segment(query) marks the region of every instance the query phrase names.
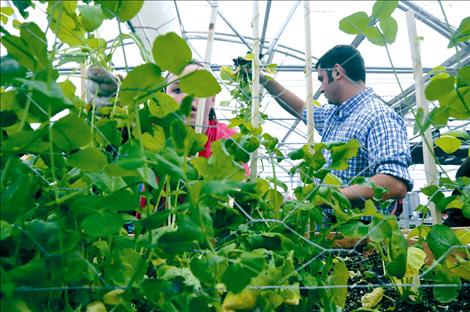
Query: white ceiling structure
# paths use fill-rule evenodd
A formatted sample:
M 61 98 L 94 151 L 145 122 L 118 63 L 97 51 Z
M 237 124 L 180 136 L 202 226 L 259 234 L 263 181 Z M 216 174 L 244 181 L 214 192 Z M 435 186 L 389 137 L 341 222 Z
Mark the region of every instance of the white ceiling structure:
M 422 63 L 425 73 L 436 66 L 443 65 L 449 68 L 460 68 L 470 63 L 470 43 L 461 43 L 458 48 L 447 49 L 450 34 L 470 12 L 470 1 L 401 1 L 392 15 L 398 22 L 398 33 L 395 42 L 388 47 L 401 87 L 395 77 L 386 49 L 372 44 L 362 37 L 349 35 L 339 30 L 339 20 L 360 10 L 370 15 L 375 1 L 310 1 L 311 35 L 313 62 L 334 45 L 341 44 L 354 44 L 364 57 L 367 69 L 367 85 L 373 88 L 377 94 L 405 118 L 409 127 L 409 136 L 412 141 L 420 141 L 411 133 L 414 121 L 412 112 L 417 109 L 405 106 L 403 99 L 405 94 L 414 100 L 414 85 L 412 63 L 405 14 L 408 9 L 416 14 L 418 36 L 422 37 L 420 44 Z M 252 37 L 252 3 L 247 1 L 146 1 L 140 13 L 124 26 L 121 31 L 137 33 L 149 49 L 156 35 L 174 31 L 186 39 L 193 51 L 193 58 L 203 61 L 205 53 L 211 6 L 218 4 L 218 14 L 215 26 L 215 36 L 211 64 L 215 76 L 219 78 L 218 68 L 222 65 L 232 66 L 232 59 L 245 55 L 251 49 Z M 283 85 L 304 99 L 306 91 L 304 72 L 304 9 L 301 1 L 259 1 L 262 62 L 278 63 L 278 72 L 275 77 Z M 260 109 L 270 117 L 263 125 L 263 129 L 279 139 L 286 150 L 292 150 L 306 143 L 306 126 L 281 108 L 270 95 L 265 95 Z M 143 64 L 137 47 L 130 43 L 116 51 L 113 60 L 116 69 L 121 70 Z M 295 187 L 298 181 L 286 173 L 293 164 L 284 161 L 276 167 L 276 175 L 291 188 Z M 114 21 L 105 21 L 98 35 L 106 40 L 113 40 L 120 33 Z M 423 165 L 413 165 L 411 168 L 416 190 L 426 184 Z M 232 100 L 229 106 L 216 106 L 218 119 L 225 120 L 234 117 L 233 112 L 238 104 Z M 229 87 L 225 86 L 217 98 L 218 103 L 230 100 Z M 469 122 L 450 122 L 451 129 L 470 130 Z M 272 174 L 271 165 L 266 162 L 259 166 L 262 176 Z M 453 178 L 456 166 L 442 168 Z M 314 93 L 320 86 L 314 73 L 313 85 Z M 316 94 L 319 103 L 327 103 L 322 95 Z M 38 21 L 39 25 L 47 25 L 47 21 Z M 431 107 L 438 103 L 430 103 Z M 316 141 L 321 139 L 316 135 Z
M 362 37 L 349 35 L 339 30 L 339 20 L 355 12 L 362 11 L 371 14 L 374 1 L 310 1 L 312 53 L 315 60 L 336 44 L 354 44 L 364 56 L 367 69 L 367 85 L 371 87 L 404 117 L 409 127 L 409 135 L 412 142 L 421 140 L 411 132 L 414 122 L 413 111 L 417 109 L 407 107 L 403 100 L 405 93 L 414 101 L 414 84 L 412 63 L 405 12 L 410 9 L 416 14 L 418 35 L 423 38 L 420 43 L 422 62 L 425 73 L 434 67 L 443 64 L 449 68 L 460 68 L 470 63 L 470 43 L 461 44 L 457 50 L 447 48 L 450 33 L 446 18 L 452 31 L 456 29 L 463 18 L 467 17 L 470 10 L 470 3 L 466 1 L 413 1 L 400 1 L 399 6 L 392 15 L 397 20 L 399 27 L 396 41 L 388 47 L 392 63 L 388 58 L 386 49 L 372 44 Z M 193 57 L 203 61 L 207 42 L 207 33 L 212 5 L 218 5 L 218 14 L 215 26 L 215 36 L 211 64 L 217 77 L 220 65 L 232 65 L 232 59 L 244 55 L 251 50 L 252 38 L 252 3 L 244 1 L 221 1 L 217 2 L 195 1 L 151 1 L 145 3 L 142 11 L 130 22 L 134 29 L 149 46 L 157 34 L 175 31 L 187 40 L 193 51 Z M 260 11 L 260 30 L 263 62 L 278 64 L 278 72 L 275 77 L 279 82 L 304 99 L 306 91 L 304 72 L 305 57 L 304 28 L 304 9 L 301 1 L 260 1 L 259 5 Z M 306 144 L 306 126 L 281 108 L 270 95 L 265 95 L 260 109 L 270 117 L 263 126 L 265 130 L 279 139 L 287 151 Z M 286 173 L 292 164 L 283 161 L 275 170 L 277 177 L 288 183 L 290 187 L 295 187 L 297 181 Z M 417 190 L 425 184 L 424 166 L 418 164 L 411 167 Z M 230 119 L 237 103 L 233 100 L 228 107 L 216 107 L 219 119 Z M 470 130 L 468 123 L 450 122 L 452 129 Z M 218 97 L 218 102 L 231 100 L 227 86 Z M 272 175 L 271 165 L 266 161 L 265 166 L 261 165 L 262 175 Z M 453 178 L 455 166 L 444 166 L 444 170 Z M 313 87 L 315 92 L 321 86 L 314 76 Z M 316 94 L 320 103 L 325 103 L 326 99 Z M 396 69 L 399 85 L 392 69 L 392 65 Z

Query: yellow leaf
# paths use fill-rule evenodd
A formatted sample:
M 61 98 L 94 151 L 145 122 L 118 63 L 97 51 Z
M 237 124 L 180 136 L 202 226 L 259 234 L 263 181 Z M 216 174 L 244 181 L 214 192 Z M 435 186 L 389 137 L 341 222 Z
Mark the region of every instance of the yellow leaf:
M 257 296 L 256 291 L 248 288 L 246 288 L 237 294 L 230 292 L 227 294 L 223 302 L 223 309 L 227 311 L 232 310 L 250 310 L 254 308 L 256 304 L 256 298 Z
M 115 289 L 109 292 L 104 295 L 103 299 L 106 304 L 115 305 L 116 305 L 124 303 L 124 299 L 120 296 L 126 291 L 122 289 Z
M 86 312 L 106 312 L 106 308 L 104 304 L 103 303 L 99 301 L 95 301 L 87 305 Z
M 342 183 L 341 179 L 340 179 L 334 175 L 330 173 L 328 173 L 325 177 L 323 181 L 324 184 L 337 186 L 341 186 L 342 184 Z
M 406 270 L 405 277 L 410 278 L 419 275 L 419 272 L 423 265 L 424 265 L 426 257 L 426 253 L 423 250 L 413 246 L 411 246 L 410 248 L 409 246 L 407 253 L 407 257 Z
M 440 147 L 443 151 L 449 154 L 454 152 L 460 148 L 461 144 L 461 140 L 453 136 L 448 135 L 444 135 L 439 138 L 435 140 L 435 144 Z
M 367 309 L 371 309 L 375 307 L 381 300 L 384 294 L 384 289 L 380 287 L 379 288 L 375 288 L 371 293 L 366 294 L 363 296 L 361 298 L 362 307 Z

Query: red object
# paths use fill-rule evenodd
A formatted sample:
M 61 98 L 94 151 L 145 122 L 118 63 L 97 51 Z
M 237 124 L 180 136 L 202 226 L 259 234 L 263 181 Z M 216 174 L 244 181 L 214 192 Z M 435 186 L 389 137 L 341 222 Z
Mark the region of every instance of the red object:
M 208 158 L 212 155 L 211 146 L 213 142 L 223 138 L 229 138 L 238 132 L 233 129 L 228 128 L 225 124 L 221 123 L 216 120 L 208 120 L 208 128 L 206 132 L 208 139 L 205 145 L 205 149 L 198 153 L 200 157 Z
M 221 123 L 216 120 L 209 120 L 208 127 L 207 132 L 206 130 L 206 135 L 208 139 L 205 145 L 205 149 L 198 153 L 200 157 L 208 158 L 212 155 L 211 147 L 212 143 L 220 139 L 225 138 L 229 138 L 236 134 L 236 130 L 228 128 L 225 124 Z M 140 198 L 140 208 L 144 208 L 146 205 L 146 199 L 143 195 Z M 245 170 L 248 176 L 249 174 L 249 168 L 245 163 L 244 165 Z M 145 185 L 142 185 L 141 192 L 145 192 Z M 135 217 L 140 220 L 140 214 L 138 212 Z M 157 183 L 159 182 L 159 178 L 157 176 Z

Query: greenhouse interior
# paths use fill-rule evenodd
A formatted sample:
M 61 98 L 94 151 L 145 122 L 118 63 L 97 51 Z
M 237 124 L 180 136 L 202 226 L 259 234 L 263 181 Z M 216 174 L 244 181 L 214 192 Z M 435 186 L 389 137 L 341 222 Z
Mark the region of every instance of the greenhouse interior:
M 181 1 L 103 0 L 63 1 L 1 0 L 1 144 L 0 297 L 2 311 L 403 311 L 470 311 L 470 1 L 443 1 Z

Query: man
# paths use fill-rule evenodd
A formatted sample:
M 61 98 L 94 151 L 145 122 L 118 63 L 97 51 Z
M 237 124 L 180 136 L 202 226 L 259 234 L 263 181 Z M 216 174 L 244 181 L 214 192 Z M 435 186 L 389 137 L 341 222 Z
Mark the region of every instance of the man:
M 314 116 L 315 126 L 322 138 L 322 142 L 347 142 L 353 139 L 357 139 L 361 145 L 357 155 L 350 159 L 346 170 L 333 170 L 332 173 L 342 179 L 346 186 L 341 189 L 342 194 L 351 201 L 370 199 L 374 196 L 373 188 L 365 185 L 349 185 L 350 180 L 357 176 L 369 177 L 376 185 L 387 189 L 383 199 L 397 199 L 404 198 L 414 185 L 408 170 L 411 159 L 406 129 L 402 118 L 380 100 L 371 89 L 366 87 L 365 82 L 366 75 L 364 61 L 358 50 L 351 46 L 339 45 L 331 49 L 318 60 L 316 67 L 322 91 L 330 104 L 319 108 L 314 107 Z M 274 80 L 269 80 L 262 76 L 261 82 L 269 93 L 273 95 L 278 103 L 295 117 L 306 120 L 305 102 Z M 326 153 L 327 165 L 331 162 L 330 156 Z

